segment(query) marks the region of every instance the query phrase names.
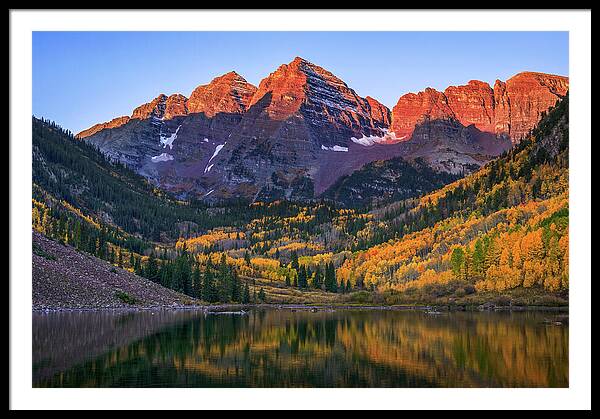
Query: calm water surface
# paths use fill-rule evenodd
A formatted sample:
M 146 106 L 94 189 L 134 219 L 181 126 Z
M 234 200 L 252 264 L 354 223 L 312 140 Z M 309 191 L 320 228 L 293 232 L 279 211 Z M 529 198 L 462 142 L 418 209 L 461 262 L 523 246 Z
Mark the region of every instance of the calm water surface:
M 417 311 L 340 310 L 333 312 L 274 310 L 254 310 L 245 315 L 225 314 L 205 314 L 196 311 L 84 312 L 33 313 L 33 387 L 564 387 L 568 386 L 568 321 L 558 326 L 547 321 L 557 319 L 557 314 L 536 312 L 514 313 L 448 313 L 433 315 Z

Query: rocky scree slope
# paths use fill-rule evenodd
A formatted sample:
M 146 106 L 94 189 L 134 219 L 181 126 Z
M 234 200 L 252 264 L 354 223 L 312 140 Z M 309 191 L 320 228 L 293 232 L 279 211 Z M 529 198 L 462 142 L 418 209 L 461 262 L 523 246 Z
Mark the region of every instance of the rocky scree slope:
M 85 253 L 79 252 L 72 247 L 55 242 L 34 231 L 32 231 L 33 251 L 32 260 L 33 264 L 32 303 L 34 309 L 122 308 L 131 307 L 181 307 L 196 302 L 189 297 L 171 290 Z

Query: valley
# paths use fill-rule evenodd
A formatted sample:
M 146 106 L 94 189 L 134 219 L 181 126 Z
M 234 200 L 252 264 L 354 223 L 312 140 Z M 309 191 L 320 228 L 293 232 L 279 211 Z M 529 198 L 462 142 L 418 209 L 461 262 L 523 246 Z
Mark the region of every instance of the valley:
M 110 157 L 51 122 L 34 118 L 33 230 L 53 240 L 104 260 L 119 269 L 185 296 L 193 304 L 295 304 L 432 305 L 448 307 L 475 307 L 487 303 L 496 306 L 564 306 L 568 304 L 568 97 L 542 113 L 541 121 L 511 149 L 464 178 L 436 170 L 419 160 L 409 164 L 402 160 L 371 163 L 336 184 L 332 192 L 318 198 L 264 200 L 218 200 L 187 199 L 160 188 L 121 161 Z M 400 189 L 412 185 L 414 192 Z

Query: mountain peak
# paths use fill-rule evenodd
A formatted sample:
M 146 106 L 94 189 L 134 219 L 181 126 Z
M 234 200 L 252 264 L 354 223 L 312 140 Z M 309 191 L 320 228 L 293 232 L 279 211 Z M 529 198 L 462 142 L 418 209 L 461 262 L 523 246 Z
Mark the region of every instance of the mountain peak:
M 259 87 L 252 100 L 251 105 L 255 104 L 268 95 L 269 99 L 265 111 L 270 118 L 278 120 L 285 119 L 300 110 L 301 106 L 307 109 L 314 108 L 312 112 L 320 114 L 324 120 L 323 123 L 332 123 L 340 126 L 340 118 L 345 121 L 341 124 L 351 128 L 354 132 L 360 130 L 366 126 L 367 130 L 387 127 L 387 108 L 377 105 L 374 113 L 379 116 L 377 121 L 371 120 L 375 115 L 371 113 L 371 107 L 367 100 L 361 97 L 342 80 L 329 71 L 301 57 L 296 57 L 288 64 L 284 64 L 280 66 L 260 83 Z M 360 137 L 363 133 L 353 132 Z
M 166 119 L 171 119 L 177 116 L 182 116 L 188 114 L 188 98 L 181 94 L 173 94 L 167 97 L 165 101 L 165 108 L 163 117 Z
M 525 93 L 533 94 L 533 92 L 547 92 L 548 90 L 554 95 L 561 97 L 565 96 L 569 87 L 569 77 L 557 75 L 537 72 L 525 71 L 526 72 L 521 72 L 508 79 L 506 83 L 514 88 L 521 90 Z
M 165 94 L 161 93 L 154 99 L 150 102 L 141 105 L 135 108 L 131 116 L 131 119 L 146 119 L 153 116 L 157 118 L 162 118 L 164 115 L 165 104 L 167 97 Z
M 81 139 L 91 136 L 104 129 L 115 128 L 123 125 L 130 121 L 130 116 L 121 116 L 116 118 L 115 118 L 110 121 L 104 123 L 100 123 L 96 124 L 91 127 L 80 132 L 76 136 L 76 138 Z
M 295 64 L 297 65 L 302 64 L 312 64 L 307 60 L 301 57 L 297 56 L 290 62 L 290 65 Z
M 188 109 L 190 113 L 205 113 L 206 116 L 211 117 L 220 112 L 231 113 L 240 113 L 246 110 L 250 101 L 256 90 L 256 87 L 249 83 L 240 75 L 236 71 L 231 71 L 213 79 L 209 84 L 199 86 L 191 93 L 188 103 Z
M 392 112 L 392 123 L 391 128 L 397 138 L 409 140 L 415 126 L 425 118 L 430 117 L 436 119 L 443 119 L 454 115 L 448 104 L 447 99 L 444 93 L 428 86 L 424 91 L 416 93 L 408 93 L 400 97 Z
M 523 71 L 518 73 L 517 73 L 508 79 L 509 80 L 523 78 L 554 78 L 567 79 L 567 77 L 566 76 L 562 76 L 549 73 L 538 72 L 532 71 Z
M 214 78 L 209 84 L 211 84 L 219 82 L 223 82 L 236 81 L 247 82 L 245 78 L 235 71 L 231 71 L 219 76 Z
M 480 80 L 472 79 L 474 80 L 469 80 L 467 84 L 469 86 L 471 86 L 483 88 L 491 88 L 489 84 L 489 83 Z

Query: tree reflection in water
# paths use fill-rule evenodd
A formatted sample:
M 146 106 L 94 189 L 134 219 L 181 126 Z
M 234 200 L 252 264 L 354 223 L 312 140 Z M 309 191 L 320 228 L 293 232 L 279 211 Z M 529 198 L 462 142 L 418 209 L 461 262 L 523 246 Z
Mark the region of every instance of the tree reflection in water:
M 34 348 L 33 383 L 35 387 L 568 387 L 568 326 L 544 322 L 553 314 L 532 312 L 518 313 L 447 313 L 435 316 L 416 311 L 378 311 L 292 312 L 288 310 L 257 310 L 243 316 L 230 314 L 210 315 L 192 311 L 169 311 L 122 313 L 106 312 L 34 313 Z

